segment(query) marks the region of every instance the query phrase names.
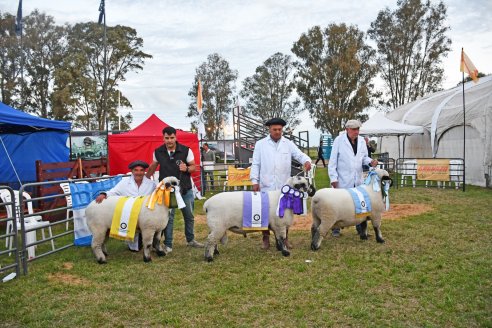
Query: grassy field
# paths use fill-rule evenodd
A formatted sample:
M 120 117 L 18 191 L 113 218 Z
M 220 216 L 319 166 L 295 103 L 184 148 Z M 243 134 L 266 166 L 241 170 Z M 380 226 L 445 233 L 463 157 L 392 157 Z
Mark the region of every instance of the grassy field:
M 203 250 L 185 247 L 181 216 L 175 224 L 175 244 L 172 254 L 162 258 L 154 257 L 152 263 L 143 263 L 141 253 L 130 253 L 122 242 L 111 240 L 108 246 L 109 260 L 107 265 L 97 265 L 89 248 L 73 248 L 31 263 L 28 275 L 0 285 L 0 326 L 15 327 L 129 327 L 144 326 L 203 327 L 318 327 L 340 326 L 401 327 L 492 327 L 492 190 L 470 187 L 464 192 L 448 189 L 403 188 L 390 192 L 392 204 L 419 203 L 432 205 L 433 210 L 424 214 L 383 222 L 382 230 L 387 244 L 379 245 L 374 241 L 374 232 L 368 241 L 360 241 L 353 228 L 345 229 L 339 239 L 327 237 L 318 253 L 310 250 L 310 233 L 306 231 L 291 231 L 290 238 L 295 246 L 290 257 L 284 258 L 273 248 L 267 251 L 260 250 L 261 234 L 253 234 L 247 237 L 230 234 L 229 244 L 220 248 L 221 254 L 212 264 L 203 261 Z M 325 170 L 319 169 L 317 180 L 318 188 L 329 186 Z M 208 228 L 203 224 L 196 224 L 197 240 L 205 240 Z M 197 214 L 202 214 L 201 202 L 197 202 Z

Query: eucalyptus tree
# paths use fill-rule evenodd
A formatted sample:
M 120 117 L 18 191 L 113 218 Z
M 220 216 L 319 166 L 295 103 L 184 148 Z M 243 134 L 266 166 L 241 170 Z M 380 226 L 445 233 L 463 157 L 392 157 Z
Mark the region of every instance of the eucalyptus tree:
M 234 101 L 235 83 L 238 76 L 238 72 L 230 68 L 229 62 L 216 53 L 208 55 L 207 60 L 200 65 L 196 70 L 195 78 L 191 88 L 188 94 L 192 100 L 189 106 L 187 117 L 191 117 L 195 119 L 192 123 L 193 126 L 197 126 L 200 119 L 205 123 L 206 139 L 217 139 L 223 134 L 223 127 L 234 105 Z M 201 118 L 197 108 L 197 92 L 199 79 L 202 85 L 203 111 Z
M 303 110 L 301 103 L 299 98 L 295 96 L 295 82 L 293 78 L 293 63 L 290 56 L 280 53 L 276 53 L 265 61 L 262 65 L 257 67 L 254 74 L 243 81 L 243 88 L 240 94 L 246 101 L 244 111 L 252 116 L 256 117 L 265 122 L 269 119 L 275 117 L 283 118 L 287 123 L 287 129 L 294 130 L 300 122 L 299 115 Z
M 450 28 L 446 23 L 447 9 L 443 2 L 433 4 L 429 1 L 413 0 L 398 0 L 396 9 L 392 11 L 388 8 L 380 11 L 375 21 L 371 23 L 368 33 L 371 39 L 375 41 L 377 46 L 377 63 L 386 86 L 386 104 L 394 108 L 416 99 L 426 94 L 440 90 L 444 75 L 442 59 L 450 52 L 451 41 L 446 35 Z
M 103 27 L 95 23 L 79 23 L 69 28 L 67 36 L 67 51 L 62 64 L 62 70 L 56 73 L 56 105 L 67 108 L 75 117 L 74 126 L 89 130 L 95 128 L 101 130 L 106 129 L 106 121 L 115 127 L 118 118 L 117 114 L 118 96 L 123 107 L 131 107 L 129 100 L 117 90 L 120 82 L 125 81 L 127 73 L 142 70 L 146 59 L 152 58 L 152 56 L 142 51 L 143 45 L 143 39 L 137 35 L 136 30 L 130 27 L 118 25 L 113 27 L 107 27 L 107 59 L 104 63 L 104 52 Z M 132 117 L 127 115 L 123 120 L 123 125 L 127 127 Z M 104 74 L 106 74 L 106 101 L 103 96 Z
M 348 26 L 344 24 L 329 24 L 325 29 L 315 26 L 302 35 L 293 45 L 292 51 L 297 57 L 295 64 L 297 69 L 296 80 L 297 92 L 300 96 L 314 121 L 316 127 L 335 136 L 342 130 L 345 122 L 350 119 L 366 119 L 363 111 L 373 103 L 376 94 L 372 81 L 378 72 L 375 63 L 375 52 L 365 41 L 364 33 L 355 26 Z

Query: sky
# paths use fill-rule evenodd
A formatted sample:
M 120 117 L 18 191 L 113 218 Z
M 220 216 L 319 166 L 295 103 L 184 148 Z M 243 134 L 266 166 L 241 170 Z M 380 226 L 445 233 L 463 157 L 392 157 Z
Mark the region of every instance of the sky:
M 137 33 L 144 41 L 143 51 L 154 56 L 146 61 L 142 71 L 128 74 L 126 81 L 121 82 L 120 88 L 132 105 L 133 127 L 137 126 L 153 113 L 169 124 L 189 131 L 191 119 L 186 117 L 191 98 L 187 95 L 193 83 L 196 68 L 206 60 L 209 54 L 218 53 L 229 62 L 231 68 L 237 70 L 239 75 L 236 84 L 236 92 L 241 91 L 243 79 L 254 74 L 255 69 L 277 51 L 295 57 L 291 51 L 292 45 L 301 35 L 316 25 L 324 27 L 331 23 L 344 23 L 357 26 L 365 32 L 383 8 L 395 9 L 397 0 L 347 0 L 343 1 L 317 0 L 308 1 L 296 0 L 210 0 L 206 1 L 190 0 L 106 0 L 106 18 L 108 26 L 125 25 L 136 29 Z M 444 60 L 445 78 L 442 88 L 452 88 L 462 79 L 459 71 L 460 53 L 462 47 L 480 72 L 492 74 L 492 0 L 444 0 L 448 10 L 447 24 L 451 29 L 447 35 L 452 41 L 451 51 Z M 36 9 L 54 17 L 57 24 L 97 21 L 100 0 L 23 0 L 23 10 L 24 16 Z M 316 144 L 320 134 L 308 113 L 304 111 L 301 124 L 295 131 L 310 131 L 310 138 Z M 0 11 L 15 14 L 17 10 L 18 0 L 0 0 Z M 122 109 L 123 115 L 128 109 Z M 230 134 L 232 129 L 225 130 Z

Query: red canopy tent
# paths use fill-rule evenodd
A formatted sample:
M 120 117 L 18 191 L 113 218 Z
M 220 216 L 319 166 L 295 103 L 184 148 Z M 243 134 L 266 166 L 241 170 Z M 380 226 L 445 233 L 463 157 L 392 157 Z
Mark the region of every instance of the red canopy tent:
M 108 155 L 111 175 L 128 173 L 128 164 L 135 160 L 143 160 L 151 164 L 154 150 L 163 144 L 163 139 L 162 130 L 169 125 L 161 120 L 153 113 L 147 120 L 132 130 L 125 133 L 114 135 L 109 135 L 108 142 Z M 179 130 L 177 130 L 177 138 L 178 142 L 189 147 L 193 152 L 198 170 L 192 174 L 193 180 L 198 187 L 200 187 L 200 174 L 199 170 L 200 160 L 199 142 L 196 134 Z

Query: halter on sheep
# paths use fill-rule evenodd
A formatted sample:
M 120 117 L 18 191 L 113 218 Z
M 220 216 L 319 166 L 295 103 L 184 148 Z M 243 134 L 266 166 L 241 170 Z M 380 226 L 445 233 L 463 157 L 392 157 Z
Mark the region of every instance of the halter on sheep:
M 311 230 L 312 236 L 311 249 L 318 250 L 324 237 L 335 227 L 341 228 L 364 223 L 362 226 L 361 239 L 367 239 L 367 219 L 371 219 L 376 235 L 376 240 L 379 244 L 384 242 L 380 229 L 382 211 L 389 208 L 389 199 L 388 192 L 392 182 L 387 171 L 379 169 L 370 172 L 364 184 L 358 188 L 363 188 L 367 194 L 372 207 L 370 213 L 366 216 L 361 217 L 356 215 L 356 208 L 351 195 L 347 189 L 343 189 L 325 188 L 318 191 L 312 200 L 312 210 L 313 222 Z
M 213 261 L 213 256 L 219 254 L 217 244 L 219 240 L 224 244 L 227 242 L 227 230 L 246 236 L 247 233 L 259 230 L 248 230 L 243 227 L 243 211 L 246 207 L 245 202 L 245 192 L 239 191 L 237 192 L 226 192 L 215 195 L 205 202 L 204 209 L 207 214 L 207 221 L 210 231 L 205 248 L 205 260 L 209 261 Z M 295 196 L 285 196 L 285 206 L 278 206 L 281 195 L 285 195 L 279 190 L 269 192 L 262 193 L 266 199 L 268 206 L 268 215 L 269 217 L 268 228 L 264 226 L 263 230 L 269 229 L 273 231 L 275 235 L 277 248 L 285 256 L 289 256 L 290 252 L 285 245 L 286 229 L 292 225 L 293 221 L 293 212 L 300 212 L 301 205 L 297 204 L 295 210 L 289 206 L 300 200 L 294 200 Z M 295 176 L 288 179 L 286 184 L 291 188 L 299 190 L 311 196 L 315 193 L 314 187 L 310 186 L 308 180 L 304 177 Z M 259 193 L 255 193 L 257 198 Z M 288 195 L 291 194 L 285 190 Z
M 164 248 L 161 242 L 161 234 L 168 222 L 169 206 L 173 206 L 172 197 L 167 197 L 174 187 L 178 208 L 182 201 L 179 194 L 179 180 L 174 177 L 167 177 L 161 181 L 154 192 L 151 196 L 146 196 L 138 214 L 137 228 L 139 228 L 142 234 L 143 252 L 143 258 L 145 262 L 151 261 L 150 251 L 152 246 L 155 248 L 158 256 L 162 256 L 166 255 Z M 97 261 L 101 264 L 106 263 L 106 259 L 107 253 L 105 244 L 107 240 L 107 232 L 111 227 L 114 213 L 118 202 L 121 196 L 114 196 L 107 199 L 100 204 L 93 202 L 86 208 L 87 224 L 93 235 L 92 244 L 92 249 Z

